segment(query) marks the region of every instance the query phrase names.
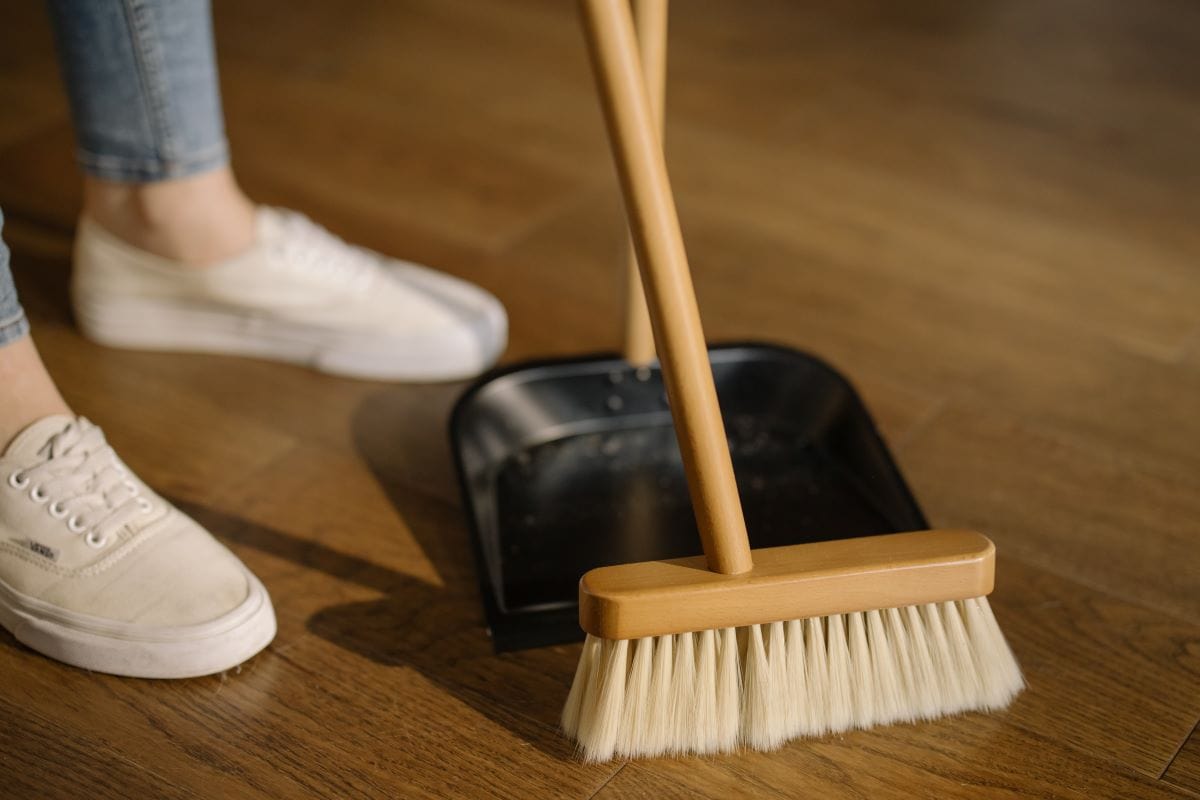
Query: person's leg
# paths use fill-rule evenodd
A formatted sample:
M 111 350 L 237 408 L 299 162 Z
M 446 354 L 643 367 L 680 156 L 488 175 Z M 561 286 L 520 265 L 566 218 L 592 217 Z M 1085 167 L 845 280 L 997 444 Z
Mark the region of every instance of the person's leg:
M 147 183 L 122 183 L 89 176 L 84 178 L 84 214 L 105 229 L 138 248 L 188 266 L 207 266 L 240 255 L 254 244 L 256 208 L 239 188 L 229 167 L 223 166 L 211 171 L 188 177 Z
M 53 414 L 70 414 L 69 410 L 41 361 L 29 334 L 29 326 L 18 300 L 9 265 L 9 251 L 3 240 L 3 214 L 0 210 L 0 452 L 22 430 L 34 421 Z
M 213 264 L 249 249 L 255 237 L 255 207 L 238 187 L 229 166 L 211 26 L 209 0 L 48 0 L 75 125 L 78 160 L 85 174 L 84 214 L 116 236 L 144 250 L 189 265 Z
M 325 372 L 391 380 L 444 380 L 474 376 L 496 361 L 506 342 L 507 320 L 502 304 L 484 290 L 441 273 L 350 246 L 293 211 L 255 207 L 240 190 L 228 164 L 208 0 L 50 0 L 85 177 L 85 207 L 77 235 L 72 292 L 76 319 L 87 338 L 113 347 L 238 354 L 304 364 Z

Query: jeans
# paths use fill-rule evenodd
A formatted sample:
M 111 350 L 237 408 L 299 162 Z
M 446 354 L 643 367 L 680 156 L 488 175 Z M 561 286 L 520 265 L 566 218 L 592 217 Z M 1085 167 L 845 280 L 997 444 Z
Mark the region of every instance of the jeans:
M 28 323 L 18 301 L 9 266 L 9 252 L 2 239 L 0 239 L 0 346 L 23 337 L 28 331 Z M 3 228 L 3 215 L 0 211 L 0 234 Z
M 183 177 L 215 169 L 229 162 L 217 75 L 209 0 L 47 0 L 56 38 L 57 50 L 71 108 L 79 164 L 84 172 L 96 178 L 122 182 L 146 182 Z M 0 239 L 0 346 L 24 335 L 29 330 L 12 282 L 8 250 Z

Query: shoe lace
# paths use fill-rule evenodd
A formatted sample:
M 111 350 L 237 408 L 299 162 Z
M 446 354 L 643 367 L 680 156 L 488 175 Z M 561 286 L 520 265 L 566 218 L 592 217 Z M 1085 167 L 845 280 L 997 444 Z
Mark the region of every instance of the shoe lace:
M 279 221 L 280 234 L 272 244 L 271 251 L 281 266 L 298 274 L 319 277 L 353 291 L 365 291 L 379 275 L 379 260 L 369 251 L 349 244 L 298 212 L 272 209 Z
M 46 503 L 52 516 L 65 520 L 68 530 L 85 535 L 86 543 L 95 548 L 104 547 L 113 533 L 142 515 L 151 513 L 154 504 L 140 494 L 140 489 L 129 477 L 129 472 L 106 441 L 100 428 L 81 418 L 50 438 L 39 452 L 46 459 L 11 475 L 9 483 L 15 486 L 30 486 L 29 496 L 34 502 Z

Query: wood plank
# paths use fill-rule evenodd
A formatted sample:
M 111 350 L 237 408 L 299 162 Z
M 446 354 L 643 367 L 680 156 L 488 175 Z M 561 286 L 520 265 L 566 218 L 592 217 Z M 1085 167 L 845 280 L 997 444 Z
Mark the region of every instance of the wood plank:
M 61 93 L 48 88 L 42 79 L 0 73 L 0 103 L 4 104 L 5 112 L 0 118 L 0 161 L 4 158 L 4 148 L 25 141 L 56 124 L 61 125 L 65 117 L 66 111 Z
M 1052 426 L 1073 440 L 1086 444 L 1101 441 L 1111 452 L 1129 452 L 1161 471 L 1193 472 L 1200 464 L 1193 442 L 1200 440 L 1200 422 L 1190 411 L 1190 398 L 1200 390 L 1200 376 L 1150 356 L 1119 347 L 1066 321 L 1034 318 L 1014 302 L 990 306 L 988 290 L 965 291 L 917 284 L 906 276 L 920 269 L 915 261 L 888 269 L 862 266 L 868 261 L 811 259 L 792 241 L 745 234 L 745 225 L 733 226 L 709 214 L 701 216 L 692 250 L 701 302 L 720 296 L 722 313 L 710 315 L 710 337 L 760 336 L 803 344 L 854 375 L 865 372 L 907 385 L 963 394 Z M 1170 301 L 1181 314 L 1200 301 L 1200 288 L 1177 286 Z M 746 262 L 759 265 L 752 285 L 743 278 Z M 1159 416 L 1146 415 L 1145 408 L 1160 408 Z
M 67 112 L 65 93 L 56 79 L 58 70 L 53 51 L 53 44 L 45 8 L 34 4 L 16 4 L 4 10 L 4 25 L 0 27 L 0 110 L 0 163 L 5 159 L 3 152 L 6 146 L 29 138 L 53 123 L 63 121 Z
M 406 669 L 386 669 L 369 690 L 361 682 L 363 663 L 312 636 L 279 655 L 267 652 L 236 673 L 189 681 L 157 682 L 116 679 L 50 664 L 34 656 L 9 681 L 10 691 L 20 692 L 44 714 L 100 748 L 130 757 L 153 752 L 155 770 L 181 787 L 204 796 L 394 797 L 398 793 L 413 797 L 515 796 L 536 786 L 587 796 L 616 769 L 612 766 L 561 768 L 570 746 L 545 734 L 545 728 L 494 706 L 475 708 L 428 678 Z M 86 689 L 87 701 L 64 701 L 59 694 Z M 458 768 L 448 769 L 442 754 L 453 751 Z M 11 662 L 12 649 L 2 648 L 0 656 Z M 523 770 L 521 782 L 510 778 L 514 770 Z M 528 746 L 545 739 L 544 747 Z
M 938 187 L 914 187 L 912 183 L 854 161 L 798 148 L 730 157 L 742 148 L 741 139 L 684 126 L 672 137 L 673 176 L 677 185 L 686 231 L 696 230 L 689 247 L 697 259 L 712 249 L 728 257 L 739 272 L 762 259 L 793 262 L 785 272 L 762 267 L 762 275 L 792 275 L 791 294 L 803 289 L 820 295 L 834 294 L 839 283 L 856 279 L 863 299 L 889 308 L 903 302 L 909 314 L 926 310 L 930 323 L 958 321 L 955 307 L 933 309 L 944 298 L 962 309 L 1004 312 L 1060 329 L 1068 319 L 1073 333 L 1086 333 L 1120 342 L 1132 350 L 1165 359 L 1196 325 L 1185 297 L 1200 295 L 1200 281 L 1188 266 L 1193 247 L 1179 247 L 1156 235 L 1135 236 L 1114 227 L 1111 219 L 1063 220 Z M 1150 211 L 1129 212 L 1143 222 Z M 718 231 L 733 242 L 712 241 Z M 688 228 L 689 210 L 698 221 Z M 968 335 L 977 324 L 960 328 Z
M 5 670 L 5 707 L 15 709 L 4 717 L 14 722 L 4 730 L 18 735 L 9 739 L 14 758 L 40 758 L 37 743 L 44 739 L 59 741 L 59 748 L 76 747 L 79 755 L 71 761 L 75 769 L 97 775 L 95 796 L 167 796 L 244 796 L 249 799 L 280 795 L 280 790 L 296 788 L 267 780 L 274 792 L 257 789 L 265 783 L 256 775 L 238 774 L 235 767 L 222 757 L 221 730 L 196 725 L 176 733 L 163 730 L 161 692 L 180 692 L 218 699 L 237 677 L 205 679 L 203 688 L 194 682 L 134 681 L 93 674 L 47 660 L 17 645 L 6 632 L 0 632 L 0 658 Z M 37 770 L 36 775 L 48 788 L 61 781 L 61 796 L 78 796 L 80 786 L 60 769 Z M 153 763 L 157 779 L 129 766 L 144 761 Z M 97 778 L 105 770 L 114 770 L 116 779 L 106 785 Z M 14 697 L 32 711 L 19 711 Z M 179 753 L 173 762 L 166 754 Z
M 774 754 L 748 753 L 702 760 L 634 762 L 623 770 L 649 778 L 661 773 L 691 789 L 720 797 L 785 796 L 908 798 L 919 796 L 955 798 L 1088 798 L 1110 796 L 1177 798 L 1191 796 L 1146 776 L 1112 767 L 1101 755 L 1083 754 L 1058 738 L 1037 735 L 1007 724 L 1000 718 L 971 715 L 917 728 L 899 727 L 870 732 L 855 732 L 836 738 L 788 746 Z
M 776 5 L 749 24 L 738 13 L 709 6 L 705 14 L 681 15 L 675 20 L 673 57 L 690 67 L 670 94 L 676 112 L 702 118 L 709 127 L 732 130 L 781 155 L 818 149 L 919 187 L 955 187 L 970 195 L 995 199 L 1012 208 L 1034 208 L 1058 220 L 1101 213 L 1124 233 L 1159 231 L 1164 239 L 1195 243 L 1194 208 L 1195 148 L 1190 145 L 1200 122 L 1193 100 L 1197 91 L 1194 68 L 1195 9 L 1180 12 L 1173 4 L 1091 4 L 1085 14 L 1070 6 L 1036 9 L 1020 3 L 995 14 L 976 9 L 909 8 L 898 12 L 869 1 L 828 8 Z M 1117 65 L 1135 90 L 1114 94 L 1104 64 Z M 1059 31 L 1054 49 L 1038 47 L 1039 32 L 1049 26 Z M 1137 44 L 1140 35 L 1156 42 L 1153 54 Z M 736 85 L 739 91 L 728 95 L 713 87 Z M 713 108 L 727 109 L 737 103 L 737 113 L 713 114 Z M 1190 177 L 1178 180 L 1181 163 Z M 853 39 L 855 47 L 838 46 L 845 39 Z M 1143 216 L 1149 203 L 1156 213 Z
M 450 797 L 590 796 L 620 765 L 586 765 L 570 759 L 573 746 L 551 729 L 468 692 L 443 679 L 441 668 L 412 670 L 405 665 L 382 665 L 351 657 L 332 643 L 310 636 L 285 653 L 284 658 L 313 690 L 295 698 L 293 707 L 299 718 L 319 720 L 334 730 L 333 745 L 347 748 L 364 767 L 379 778 L 379 796 L 393 796 L 400 786 L 415 796 Z M 455 767 L 448 770 L 441 754 L 455 753 Z M 489 695 L 503 694 L 503 683 L 496 679 Z M 363 701 L 377 712 L 364 717 L 361 712 Z
M 82 204 L 82 187 L 74 156 L 74 142 L 69 121 L 60 117 L 12 142 L 0 152 L 0 205 L 5 211 L 7 229 L 10 217 L 36 222 L 66 234 L 72 230 Z
M 141 754 L 123 753 L 98 742 L 78 729 L 46 720 L 30 710 L 26 704 L 0 699 L 5 724 L 0 727 L 0 766 L 4 771 L 4 796 L 13 800 L 24 798 L 50 800 L 54 798 L 77 798 L 83 795 L 98 797 L 117 797 L 196 798 L 204 796 L 184 789 L 172 781 L 155 774 L 133 760 Z
M 36 339 L 51 354 L 45 361 L 62 386 L 65 398 L 77 412 L 99 422 L 124 461 L 155 489 L 176 497 L 204 500 L 226 483 L 242 481 L 256 469 L 269 463 L 293 445 L 289 436 L 224 410 L 214 402 L 189 394 L 180 387 L 153 377 L 153 373 L 120 367 L 123 357 L 99 352 L 102 348 L 80 341 L 74 333 L 63 334 L 38 325 Z M 61 338 L 69 339 L 69 344 L 60 344 Z
M 281 25 L 278 20 L 263 21 L 271 12 L 243 4 L 229 4 L 216 11 L 223 56 L 231 63 L 251 65 L 276 80 L 302 77 L 338 86 L 338 90 L 358 105 L 387 106 L 411 129 L 452 131 L 454 136 L 477 147 L 489 147 L 502 140 L 505 153 L 542 168 L 579 178 L 610 175 L 611 168 L 600 115 L 574 7 L 561 3 L 527 2 L 510 6 L 470 1 L 407 2 L 401 15 L 386 3 L 359 3 L 352 12 L 318 7 Z M 267 41 L 252 34 L 264 23 L 281 29 Z M 303 42 L 315 30 L 320 30 L 324 46 L 314 49 Z
M 692 798 L 703 800 L 727 800 L 738 797 L 782 797 L 787 795 L 759 791 L 753 795 L 746 792 L 737 792 L 721 794 L 710 793 L 695 785 L 689 786 L 642 769 L 636 769 L 632 763 L 627 763 L 593 797 L 597 800 L 607 800 L 612 797 L 633 800 L 686 800 Z
M 290 192 L 327 193 L 336 186 L 342 208 L 392 219 L 398 218 L 439 236 L 484 249 L 498 249 L 571 199 L 580 186 L 570 176 L 557 173 L 495 146 L 463 139 L 454 131 L 471 126 L 468 108 L 435 130 L 422 129 L 401 106 L 363 101 L 335 86 L 299 78 L 283 83 L 245 67 L 225 95 L 234 138 L 234 159 L 248 162 L 251 175 L 269 177 L 273 184 Z M 351 147 L 343 146 L 349 136 L 364 129 L 374 133 Z M 307 163 L 305 170 L 293 169 L 294 163 Z M 291 133 L 280 136 L 281 125 Z
M 1200 617 L 1200 552 L 1195 543 L 1196 519 L 1200 518 L 1200 481 L 1195 473 L 1163 471 L 1139 462 L 1137 449 L 1126 452 L 1104 444 L 1078 445 L 1054 429 L 976 402 L 954 402 L 926 430 L 906 445 L 899 455 L 907 474 L 938 524 L 973 527 L 993 537 L 999 551 L 1123 598 L 1190 620 Z
M 1034 734 L 1064 743 L 1157 778 L 1200 710 L 1200 699 L 1194 691 L 1200 676 L 1200 628 L 1190 621 L 1180 621 L 1070 581 L 1007 556 L 1003 546 L 998 546 L 997 588 L 991 598 L 997 617 L 1021 664 L 1029 687 L 1004 717 Z
M 1192 368 L 1200 368 L 1200 328 L 1198 328 L 1188 336 L 1180 347 L 1179 360 L 1182 363 Z
M 299 540 L 336 547 L 347 555 L 387 570 L 398 570 L 419 579 L 437 583 L 474 577 L 470 551 L 465 540 L 465 520 L 454 495 L 452 502 L 438 496 L 447 489 L 439 485 L 437 493 L 428 493 L 393 473 L 386 478 L 378 474 L 355 453 L 304 444 L 256 473 L 252 481 L 230 485 L 203 505 L 213 512 L 226 514 L 231 521 L 241 520 L 278 529 Z
M 1200 723 L 1198 723 L 1180 749 L 1162 776 L 1162 780 L 1171 785 L 1188 791 L 1200 797 Z

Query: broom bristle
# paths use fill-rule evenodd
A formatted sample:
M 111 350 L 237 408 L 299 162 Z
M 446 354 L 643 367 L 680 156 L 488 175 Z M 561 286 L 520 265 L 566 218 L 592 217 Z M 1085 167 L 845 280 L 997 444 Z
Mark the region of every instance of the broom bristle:
M 732 750 L 737 746 L 740 727 L 740 716 L 741 676 L 739 648 L 735 629 L 725 628 L 720 633 L 720 652 L 715 684 L 717 693 L 715 751 L 722 752 Z
M 653 637 L 644 637 L 637 641 L 627 681 L 625 696 L 625 706 L 622 713 L 623 724 L 620 729 L 616 746 L 616 753 L 623 756 L 633 756 L 645 749 L 644 740 L 647 715 L 649 711 L 650 692 L 652 686 L 654 643 Z
M 812 618 L 804 621 L 806 663 L 805 668 L 807 704 L 804 710 L 808 728 L 801 733 L 810 736 L 820 736 L 829 731 L 829 688 L 827 651 L 825 641 L 823 620 L 819 618 Z M 805 702 L 802 696 L 798 701 Z
M 628 757 L 729 752 L 740 746 L 771 751 L 789 739 L 903 721 L 909 722 L 979 709 L 993 710 L 1006 706 L 1025 685 L 1019 668 L 985 596 L 965 600 L 755 625 L 745 628 L 610 641 L 588 635 L 562 718 L 563 731 L 577 740 L 585 761 L 606 761 L 617 755 Z
M 702 700 L 696 691 L 696 677 L 697 667 L 694 650 L 692 633 L 684 633 L 676 636 L 675 651 L 675 661 L 671 679 L 671 696 L 669 709 L 670 721 L 670 739 L 672 752 L 686 752 L 690 749 L 696 725 L 696 711 Z
M 715 631 L 706 630 L 697 634 L 698 650 L 698 664 L 695 683 L 696 711 L 694 718 L 693 739 L 691 749 L 696 752 L 709 752 L 716 749 L 718 732 L 717 725 L 718 708 L 717 679 L 718 675 Z

